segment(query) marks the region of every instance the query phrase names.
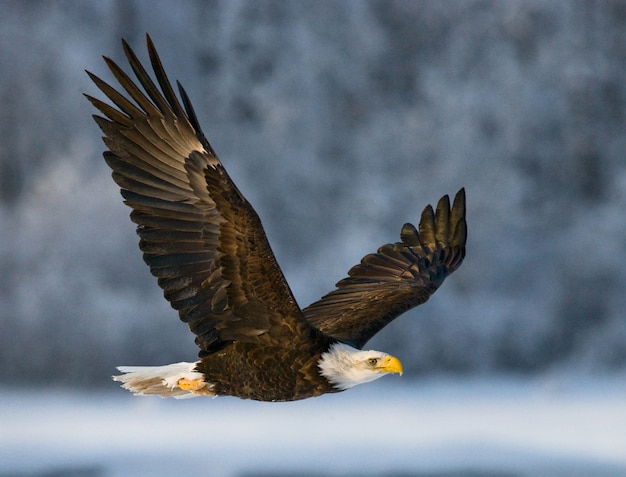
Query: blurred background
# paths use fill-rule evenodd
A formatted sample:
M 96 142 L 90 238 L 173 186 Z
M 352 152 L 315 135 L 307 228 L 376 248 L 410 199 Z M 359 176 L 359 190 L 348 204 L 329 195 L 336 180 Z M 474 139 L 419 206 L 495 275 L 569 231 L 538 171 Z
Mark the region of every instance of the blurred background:
M 322 296 L 363 256 L 385 243 L 397 241 L 403 222 L 417 223 L 422 207 L 464 186 L 467 190 L 469 235 L 466 262 L 426 304 L 402 316 L 370 342 L 371 347 L 392 352 L 405 363 L 404 384 L 452 376 L 462 380 L 506 376 L 536 378 L 567 376 L 575 380 L 611 376 L 621 381 L 626 369 L 626 4 L 622 0 L 522 1 L 191 1 L 179 3 L 155 0 L 49 1 L 3 0 L 0 11 L 0 388 L 62 388 L 80 392 L 118 390 L 109 377 L 120 364 L 161 364 L 197 358 L 192 336 L 163 298 L 139 252 L 133 226 L 101 155 L 104 148 L 83 92 L 102 98 L 83 70 L 112 81 L 100 55 L 112 57 L 128 71 L 119 40 L 123 37 L 146 62 L 145 33 L 150 32 L 171 80 L 179 79 L 189 93 L 206 135 L 237 184 L 259 213 L 278 259 L 302 307 Z

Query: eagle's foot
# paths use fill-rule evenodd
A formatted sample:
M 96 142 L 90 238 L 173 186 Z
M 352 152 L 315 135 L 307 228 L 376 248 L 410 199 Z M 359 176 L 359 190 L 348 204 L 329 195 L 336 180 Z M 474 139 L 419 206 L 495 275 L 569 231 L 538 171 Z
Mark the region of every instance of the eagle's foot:
M 196 379 L 180 378 L 177 383 L 178 387 L 191 393 L 199 395 L 214 395 L 208 389 L 207 384 L 202 378 Z

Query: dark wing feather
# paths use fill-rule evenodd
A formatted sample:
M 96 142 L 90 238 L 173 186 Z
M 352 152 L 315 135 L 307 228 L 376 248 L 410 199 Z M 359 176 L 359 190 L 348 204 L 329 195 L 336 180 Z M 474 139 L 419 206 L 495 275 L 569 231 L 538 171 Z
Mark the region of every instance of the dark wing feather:
M 324 333 L 360 348 L 381 329 L 402 313 L 424 302 L 433 294 L 446 278 L 460 266 L 464 258 L 467 232 L 465 217 L 465 192 L 462 188 L 456 195 L 452 208 L 447 195 L 440 199 L 435 213 L 429 204 L 422 213 L 418 232 L 412 224 L 404 224 L 401 233 L 401 242 L 381 246 L 376 253 L 365 256 L 362 261 L 348 272 L 349 276 L 336 284 L 337 288 L 303 310 L 306 319 Z
M 131 219 L 136 223 L 144 258 L 172 306 L 195 334 L 201 357 L 233 341 L 256 341 L 268 344 L 293 344 L 294 340 L 309 339 L 311 327 L 303 318 L 272 252 L 257 214 L 232 182 L 201 130 L 187 96 L 179 85 L 184 107 L 180 105 L 164 71 L 153 44 L 148 36 L 148 51 L 158 86 L 152 80 L 128 45 L 123 41 L 125 54 L 144 93 L 123 70 L 110 59 L 104 59 L 125 92 L 120 92 L 89 72 L 91 79 L 116 107 L 111 106 L 93 97 L 86 96 L 104 116 L 93 116 L 105 135 L 103 139 L 109 150 L 104 156 L 127 204 L 132 208 Z

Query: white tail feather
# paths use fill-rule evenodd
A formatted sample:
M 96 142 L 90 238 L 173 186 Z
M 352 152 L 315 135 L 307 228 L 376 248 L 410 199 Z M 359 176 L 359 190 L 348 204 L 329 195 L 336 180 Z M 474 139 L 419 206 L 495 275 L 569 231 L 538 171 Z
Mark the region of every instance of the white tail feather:
M 136 395 L 158 395 L 162 397 L 173 397 L 179 399 L 184 398 L 195 397 L 199 394 L 178 387 L 178 383 L 181 378 L 185 378 L 191 380 L 203 379 L 204 375 L 194 369 L 198 363 L 181 362 L 163 366 L 121 366 L 116 368 L 124 374 L 112 376 L 113 380 L 122 383 L 122 387 L 132 392 Z M 211 393 L 205 392 L 205 395 Z

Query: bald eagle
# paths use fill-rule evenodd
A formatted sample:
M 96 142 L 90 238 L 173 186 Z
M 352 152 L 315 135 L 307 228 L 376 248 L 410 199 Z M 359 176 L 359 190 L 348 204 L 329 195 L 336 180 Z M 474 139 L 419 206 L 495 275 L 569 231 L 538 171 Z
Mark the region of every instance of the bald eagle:
M 157 86 L 126 42 L 122 41 L 125 55 L 142 90 L 113 60 L 103 58 L 123 90 L 118 90 L 88 71 L 89 77 L 114 106 L 86 94 L 102 115 L 92 116 L 104 134 L 105 159 L 127 205 L 133 210 L 129 216 L 136 225 L 143 257 L 171 305 L 189 327 L 200 350 L 198 361 L 151 367 L 118 367 L 121 374 L 112 378 L 136 394 L 169 397 L 217 396 L 226 395 L 262 401 L 292 401 L 340 391 L 391 373 L 402 373 L 401 361 L 387 353 L 362 349 L 371 337 L 402 313 L 426 301 L 464 259 L 466 242 L 465 193 L 461 188 L 451 205 L 448 196 L 441 197 L 434 211 L 430 204 L 423 210 L 418 229 L 407 223 L 401 229 L 400 242 L 383 245 L 376 252 L 365 256 L 331 292 L 306 308 L 300 309 L 275 259 L 257 213 L 234 184 L 203 133 L 186 92 L 177 82 L 182 106 L 167 77 L 151 38 L 147 35 L 147 47 Z

